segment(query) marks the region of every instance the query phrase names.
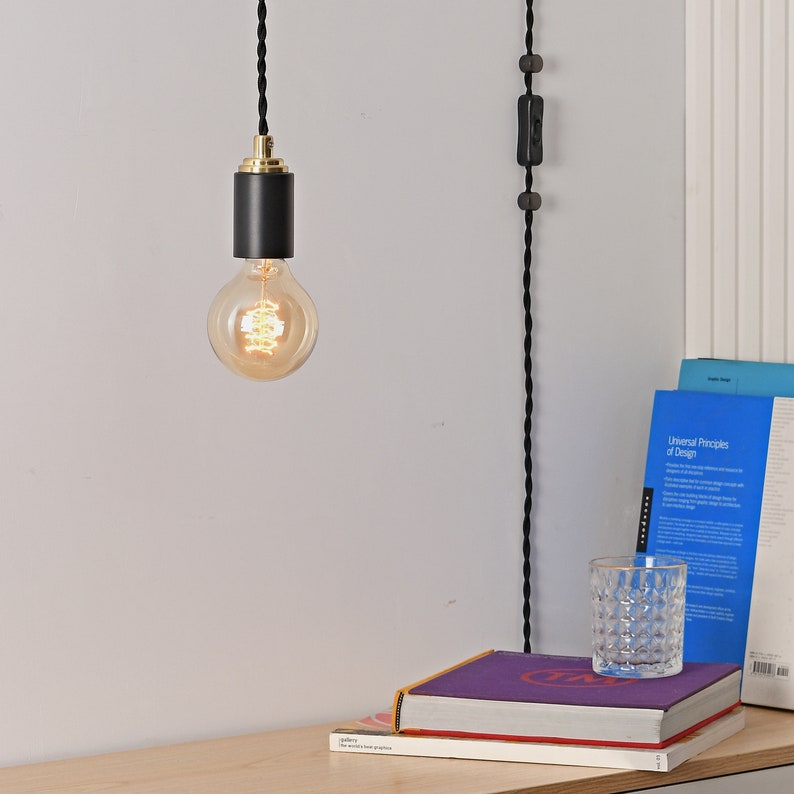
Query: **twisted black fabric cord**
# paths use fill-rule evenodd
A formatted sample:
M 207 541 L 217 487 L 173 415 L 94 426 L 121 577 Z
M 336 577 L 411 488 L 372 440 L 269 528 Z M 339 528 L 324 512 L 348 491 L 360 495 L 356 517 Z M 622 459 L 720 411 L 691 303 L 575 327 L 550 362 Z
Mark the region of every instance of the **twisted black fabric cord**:
M 258 26 L 257 30 L 258 40 L 257 54 L 258 58 L 258 80 L 259 100 L 258 104 L 259 120 L 259 135 L 268 135 L 266 89 L 267 85 L 266 70 L 266 35 L 267 31 L 266 26 L 267 9 L 265 0 L 258 1 Z
M 531 254 L 533 211 L 529 208 L 525 213 L 523 293 L 523 302 L 525 313 L 524 361 L 526 401 L 524 428 L 525 497 L 524 506 L 523 533 L 523 621 L 524 652 L 531 653 L 531 627 L 530 623 L 531 607 L 530 601 L 531 593 L 530 575 L 531 571 L 531 516 L 533 483 L 532 478 L 532 449 L 531 442 L 533 394 L 531 350 L 532 334 L 531 299 Z M 533 0 L 527 0 L 526 29 L 526 52 L 531 56 L 533 45 L 533 27 L 534 21 Z M 531 165 L 526 167 L 525 191 L 531 195 L 533 183 Z M 525 74 L 526 94 L 532 95 L 532 72 L 528 70 Z

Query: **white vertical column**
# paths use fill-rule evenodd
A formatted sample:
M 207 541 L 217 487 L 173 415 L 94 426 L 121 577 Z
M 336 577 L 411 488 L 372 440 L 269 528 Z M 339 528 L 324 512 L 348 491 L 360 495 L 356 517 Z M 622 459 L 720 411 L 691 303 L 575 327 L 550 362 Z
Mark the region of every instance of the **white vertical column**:
M 761 323 L 761 291 L 760 264 L 762 253 L 761 219 L 762 215 L 762 134 L 761 115 L 763 88 L 761 62 L 762 40 L 762 0 L 740 0 L 738 11 L 737 72 L 737 92 L 740 111 L 737 118 L 738 130 L 737 138 L 738 190 L 737 234 L 738 245 L 737 312 L 738 334 L 735 354 L 729 357 L 750 360 L 762 360 Z
M 788 275 L 789 235 L 794 226 L 794 164 L 789 153 L 789 136 L 794 127 L 794 65 L 788 51 L 794 30 L 791 6 L 794 0 L 687 0 L 686 261 L 686 355 L 777 361 L 794 361 L 794 300 Z
M 785 220 L 787 231 L 785 286 L 785 300 L 784 309 L 786 320 L 785 342 L 786 346 L 786 361 L 794 361 L 794 293 L 794 276 L 791 269 L 791 258 L 794 253 L 792 246 L 794 242 L 794 158 L 789 152 L 786 164 L 786 199 L 787 203 Z M 787 126 L 786 137 L 787 142 L 794 129 L 794 57 L 789 51 L 786 66 L 786 81 Z M 794 42 L 794 10 L 789 3 L 786 24 L 786 30 L 787 42 Z
M 713 258 L 712 227 L 713 169 L 712 119 L 713 99 L 712 34 L 713 0 L 688 0 L 686 8 L 686 179 L 686 243 L 685 247 L 686 265 L 685 349 L 688 356 L 713 356 L 712 313 L 712 264 Z
M 786 357 L 786 307 L 787 205 L 788 120 L 787 75 L 787 0 L 765 0 L 763 14 L 763 103 L 762 114 L 763 136 L 763 164 L 762 168 L 763 196 L 762 271 L 762 300 L 760 309 L 762 320 L 762 356 L 764 360 L 783 361 Z
M 738 183 L 737 162 L 737 127 L 739 107 L 737 87 L 737 0 L 721 0 L 713 5 L 713 121 L 713 242 L 712 288 L 713 292 L 713 354 L 718 357 L 734 358 L 736 352 L 737 326 L 737 190 Z

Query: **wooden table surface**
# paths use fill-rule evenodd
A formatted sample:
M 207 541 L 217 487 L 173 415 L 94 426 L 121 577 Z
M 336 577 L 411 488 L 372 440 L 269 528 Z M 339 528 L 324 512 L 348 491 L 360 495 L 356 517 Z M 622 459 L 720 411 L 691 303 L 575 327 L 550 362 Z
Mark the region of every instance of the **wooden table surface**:
M 794 713 L 748 706 L 746 729 L 668 773 L 513 763 L 333 753 L 328 750 L 328 733 L 340 723 L 203 741 L 0 769 L 0 792 L 12 794 L 72 794 L 76 792 L 133 792 L 165 794 L 300 794 L 305 793 L 350 794 L 357 792 L 399 792 L 403 794 L 569 794 L 573 791 L 608 794 L 790 764 L 794 764 Z

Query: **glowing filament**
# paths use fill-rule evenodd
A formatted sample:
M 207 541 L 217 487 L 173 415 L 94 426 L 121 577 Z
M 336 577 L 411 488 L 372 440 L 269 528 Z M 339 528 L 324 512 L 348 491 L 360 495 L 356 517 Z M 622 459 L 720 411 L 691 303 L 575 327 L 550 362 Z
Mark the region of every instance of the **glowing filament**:
M 267 298 L 258 302 L 253 309 L 249 310 L 243 317 L 241 323 L 241 328 L 247 343 L 245 347 L 245 352 L 256 352 L 272 356 L 277 345 L 277 340 L 284 333 L 284 321 L 280 320 L 277 313 L 279 305 Z

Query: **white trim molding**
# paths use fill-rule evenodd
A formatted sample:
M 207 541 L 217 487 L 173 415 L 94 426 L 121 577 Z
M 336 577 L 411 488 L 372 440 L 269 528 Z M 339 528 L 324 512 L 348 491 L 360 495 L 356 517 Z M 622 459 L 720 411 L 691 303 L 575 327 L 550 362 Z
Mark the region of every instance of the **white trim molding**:
M 794 0 L 686 0 L 686 355 L 764 361 L 794 361 L 794 302 L 791 291 L 789 238 L 794 227 L 794 160 L 790 152 L 790 133 L 794 128 L 794 54 L 790 54 L 790 42 L 794 41 Z

